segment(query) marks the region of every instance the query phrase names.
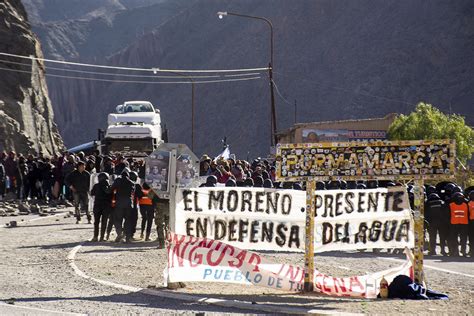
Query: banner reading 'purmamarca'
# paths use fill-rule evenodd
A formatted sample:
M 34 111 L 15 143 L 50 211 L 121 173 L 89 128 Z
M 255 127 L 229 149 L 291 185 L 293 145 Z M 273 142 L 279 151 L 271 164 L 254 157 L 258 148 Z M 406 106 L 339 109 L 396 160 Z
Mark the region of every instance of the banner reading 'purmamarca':
M 304 282 L 304 269 L 293 265 L 272 263 L 256 253 L 240 249 L 215 240 L 179 235 L 171 233 L 169 237 L 167 276 L 169 282 L 218 282 L 242 284 L 259 286 L 287 291 L 302 291 Z M 411 276 L 411 261 L 407 258 L 406 262 L 401 266 L 366 275 L 341 278 L 329 276 L 314 270 L 314 291 L 334 296 L 342 296 L 374 298 L 378 295 L 380 282 L 383 276 L 389 283 L 398 275 L 402 274 Z
M 304 228 L 306 200 L 306 195 L 304 191 L 256 188 L 224 187 L 206 187 L 204 188 L 178 189 L 176 197 L 176 216 L 175 226 L 173 231 L 179 234 L 213 239 L 218 240 L 246 249 L 261 250 L 300 251 L 304 250 Z
M 317 191 L 315 203 L 316 208 L 315 221 L 315 241 L 314 252 L 322 252 L 336 250 L 346 250 L 380 248 L 414 248 L 414 223 L 411 213 L 408 195 L 405 189 L 400 187 L 395 187 L 361 190 L 337 190 Z

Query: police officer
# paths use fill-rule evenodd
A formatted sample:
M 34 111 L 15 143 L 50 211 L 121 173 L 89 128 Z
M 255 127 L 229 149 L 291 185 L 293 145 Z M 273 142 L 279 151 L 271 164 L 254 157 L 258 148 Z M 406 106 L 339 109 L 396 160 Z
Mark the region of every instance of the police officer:
M 441 251 L 441 254 L 446 255 L 445 249 L 447 237 L 449 214 L 450 211 L 448 207 L 445 202 L 441 199 L 439 195 L 435 193 L 431 193 L 428 197 L 425 206 L 425 217 L 428 224 L 429 246 L 429 255 L 436 255 L 436 244 L 437 236 L 439 235 Z
M 100 241 L 104 241 L 104 237 L 110 212 L 112 195 L 107 173 L 103 172 L 98 175 L 98 182 L 93 187 L 91 191 L 91 196 L 95 196 L 93 212 L 94 216 L 94 234 L 92 242 L 97 242 L 99 235 L 99 223 L 100 225 Z
M 86 212 L 87 219 L 89 224 L 91 223 L 91 216 L 89 212 L 88 205 L 89 196 L 88 198 L 89 189 L 90 175 L 85 169 L 85 164 L 82 160 L 77 163 L 76 169 L 69 174 L 66 179 L 66 182 L 73 193 L 74 202 L 76 219 L 77 219 L 76 224 L 78 224 L 81 220 L 81 210 Z
M 450 230 L 450 236 L 449 240 L 450 244 L 450 256 L 459 256 L 458 241 L 461 248 L 461 253 L 465 256 L 467 255 L 466 250 L 467 237 L 468 233 L 469 215 L 469 207 L 467 201 L 462 193 L 456 192 L 453 196 L 449 204 L 450 212 L 450 221 L 451 225 Z
M 122 172 L 120 177 L 115 180 L 111 188 L 112 191 L 115 191 L 115 204 L 114 217 L 115 227 L 117 235 L 116 242 L 121 242 L 125 236 L 125 242 L 127 243 L 131 242 L 132 229 L 131 225 L 132 215 L 134 204 L 135 183 L 129 179 L 129 172 L 126 167 Z M 125 223 L 123 223 L 125 219 Z

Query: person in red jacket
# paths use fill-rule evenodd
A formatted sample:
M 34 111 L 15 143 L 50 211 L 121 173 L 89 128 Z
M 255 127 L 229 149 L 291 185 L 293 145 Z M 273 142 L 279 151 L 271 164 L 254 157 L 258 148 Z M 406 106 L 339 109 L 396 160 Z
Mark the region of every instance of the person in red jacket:
M 141 239 L 145 238 L 144 237 L 145 228 L 146 226 L 146 230 L 145 241 L 150 241 L 151 228 L 152 228 L 154 216 L 154 208 L 152 199 L 148 196 L 150 191 L 150 186 L 146 183 L 144 183 L 142 189 L 143 196 L 139 200 L 140 211 L 142 219 L 141 224 Z
M 469 208 L 468 203 L 463 194 L 457 191 L 453 196 L 449 205 L 451 215 L 450 218 L 451 227 L 450 228 L 450 236 L 449 240 L 450 246 L 450 256 L 459 256 L 459 252 L 458 245 L 462 246 L 461 247 L 461 252 L 463 256 L 467 256 L 466 248 L 468 232 L 469 216 Z

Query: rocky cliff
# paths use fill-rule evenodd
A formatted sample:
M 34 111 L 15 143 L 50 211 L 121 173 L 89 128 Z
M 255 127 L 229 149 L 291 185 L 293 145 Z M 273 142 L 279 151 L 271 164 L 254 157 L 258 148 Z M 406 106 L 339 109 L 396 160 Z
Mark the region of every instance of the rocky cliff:
M 54 116 L 51 102 L 48 96 L 44 65 L 40 62 L 31 62 L 8 57 L 0 56 L 0 150 L 13 150 L 23 153 L 40 153 L 51 154 L 56 153 L 63 148 L 63 143 L 54 121 Z M 0 51 L 12 54 L 25 55 L 30 55 L 41 58 L 43 57 L 39 41 L 32 32 L 27 19 L 27 14 L 20 0 L 5 0 L 0 2 Z M 26 65 L 14 64 L 19 62 L 26 63 Z
M 464 114 L 469 124 L 474 124 L 472 109 L 474 74 L 472 54 L 474 50 L 474 3 L 470 0 L 449 1 L 418 0 L 355 1 L 309 0 L 294 1 L 288 0 L 209 0 L 189 1 L 185 7 L 174 6 L 162 16 L 162 8 L 175 0 L 160 0 L 139 10 L 126 8 L 119 14 L 108 13 L 82 22 L 86 25 L 74 32 L 79 23 L 61 22 L 61 33 L 51 30 L 59 25 L 37 25 L 41 36 L 49 39 L 48 54 L 69 59 L 100 62 L 113 65 L 186 69 L 204 69 L 241 68 L 266 66 L 269 60 L 269 28 L 261 21 L 228 16 L 219 21 L 216 11 L 231 11 L 270 18 L 273 23 L 275 38 L 275 82 L 282 97 L 277 94 L 277 118 L 279 130 L 290 126 L 294 120 L 294 100 L 298 104 L 297 122 L 376 117 L 392 112 L 408 113 L 421 101 L 431 103 L 446 112 Z M 147 85 L 51 79 L 52 98 L 59 113 L 58 123 L 67 143 L 71 146 L 94 138 L 98 127 L 104 127 L 107 113 L 123 100 L 146 99 L 158 106 L 169 128 L 171 141 L 190 143 L 190 102 L 191 88 L 187 85 Z M 268 152 L 269 138 L 269 101 L 268 82 L 265 76 L 259 81 L 199 85 L 196 89 L 196 152 L 218 152 L 221 138 L 227 136 L 233 150 L 241 155 L 260 155 Z M 145 33 L 135 31 L 136 24 L 142 25 L 151 15 L 160 17 L 155 25 L 146 24 Z M 106 23 L 98 23 L 98 18 L 111 22 L 110 35 L 98 38 Z M 74 38 L 70 56 L 61 43 L 66 43 L 68 38 Z M 137 36 L 116 36 L 131 30 L 135 32 Z M 54 0 L 41 0 L 45 6 Z

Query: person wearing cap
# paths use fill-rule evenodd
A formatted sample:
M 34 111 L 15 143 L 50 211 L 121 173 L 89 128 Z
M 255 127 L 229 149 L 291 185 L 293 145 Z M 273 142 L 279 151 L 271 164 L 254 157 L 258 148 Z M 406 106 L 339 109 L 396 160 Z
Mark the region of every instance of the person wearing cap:
M 459 249 L 458 245 L 462 246 L 461 247 L 461 253 L 465 256 L 467 255 L 466 250 L 467 237 L 468 233 L 469 215 L 469 208 L 468 203 L 463 194 L 459 192 L 453 194 L 450 204 L 449 202 L 450 214 L 450 236 L 449 240 L 450 246 L 450 256 L 459 256 Z
M 205 154 L 201 157 L 200 162 L 200 176 L 205 176 L 210 175 L 209 170 L 210 170 L 210 166 L 212 159 L 206 154 Z
M 87 219 L 89 224 L 91 223 L 91 215 L 88 208 L 89 192 L 90 174 L 85 169 L 85 164 L 82 160 L 77 163 L 76 169 L 67 176 L 66 182 L 73 194 L 74 203 L 76 219 L 77 219 L 76 224 L 78 224 L 81 220 L 81 210 L 86 212 Z

